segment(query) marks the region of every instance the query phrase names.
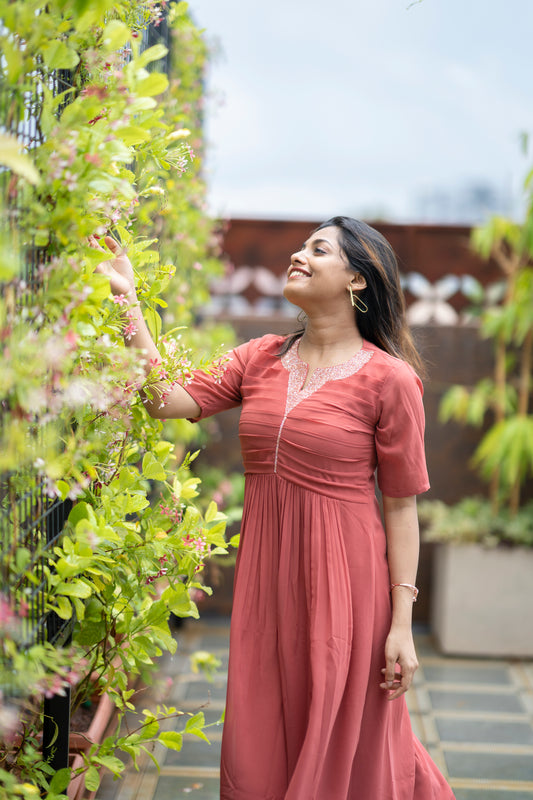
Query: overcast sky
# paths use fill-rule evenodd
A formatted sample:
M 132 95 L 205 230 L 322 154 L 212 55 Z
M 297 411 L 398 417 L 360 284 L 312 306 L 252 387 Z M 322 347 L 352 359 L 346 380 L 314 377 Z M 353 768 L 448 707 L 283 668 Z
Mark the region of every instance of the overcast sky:
M 527 163 L 519 147 L 519 133 L 533 130 L 533 90 L 532 69 L 533 0 L 425 0 L 412 4 L 409 0 L 189 0 L 192 12 L 214 50 L 209 75 L 206 126 L 209 147 L 206 172 L 211 212 L 227 216 L 322 219 L 338 213 L 397 221 L 451 221 L 474 214 L 469 199 L 473 186 L 492 188 L 496 206 L 516 211 Z

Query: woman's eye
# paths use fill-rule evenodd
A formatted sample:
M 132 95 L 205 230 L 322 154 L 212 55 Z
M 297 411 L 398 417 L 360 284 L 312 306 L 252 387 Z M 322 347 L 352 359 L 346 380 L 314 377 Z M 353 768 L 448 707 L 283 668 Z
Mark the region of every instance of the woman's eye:
M 326 251 L 321 248 L 317 247 L 315 249 L 315 253 L 322 254 L 326 254 Z

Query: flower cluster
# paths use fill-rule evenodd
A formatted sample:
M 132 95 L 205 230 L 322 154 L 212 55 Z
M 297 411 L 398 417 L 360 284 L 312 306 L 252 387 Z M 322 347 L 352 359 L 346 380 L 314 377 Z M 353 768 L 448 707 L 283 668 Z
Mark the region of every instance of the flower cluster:
M 146 578 L 146 584 L 150 584 L 163 577 L 167 575 L 168 571 L 168 567 L 162 566 L 168 562 L 168 556 L 162 556 L 159 560 L 161 567 L 157 573 L 151 575 Z

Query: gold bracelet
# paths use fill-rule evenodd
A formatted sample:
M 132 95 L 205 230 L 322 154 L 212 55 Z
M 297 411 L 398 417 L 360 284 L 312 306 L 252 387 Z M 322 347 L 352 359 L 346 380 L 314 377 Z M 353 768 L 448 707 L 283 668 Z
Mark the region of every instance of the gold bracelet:
M 410 588 L 413 592 L 413 602 L 416 602 L 418 597 L 419 591 L 417 587 L 411 584 L 407 583 L 395 583 L 390 586 L 391 592 L 395 588 L 399 587 Z

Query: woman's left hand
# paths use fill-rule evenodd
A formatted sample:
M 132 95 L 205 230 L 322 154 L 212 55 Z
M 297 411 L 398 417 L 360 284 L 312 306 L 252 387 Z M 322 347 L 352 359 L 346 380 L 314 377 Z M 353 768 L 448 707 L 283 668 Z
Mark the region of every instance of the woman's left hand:
M 393 626 L 390 631 L 385 644 L 385 657 L 386 665 L 382 672 L 384 676 L 384 682 L 379 685 L 389 692 L 387 699 L 392 701 L 404 694 L 410 688 L 418 663 L 411 628 L 400 628 Z

